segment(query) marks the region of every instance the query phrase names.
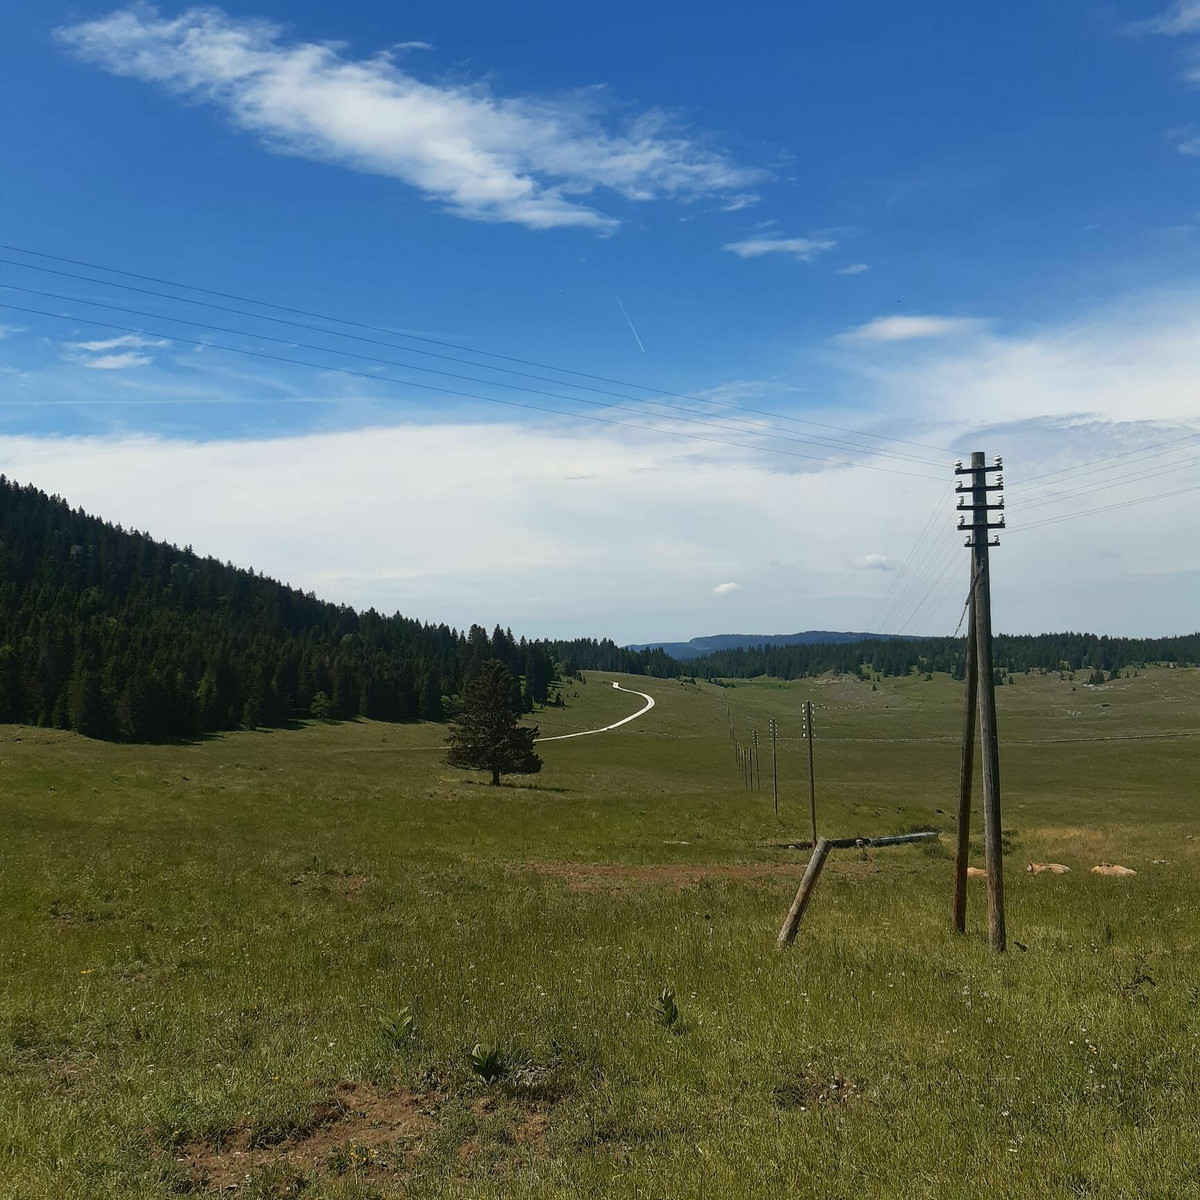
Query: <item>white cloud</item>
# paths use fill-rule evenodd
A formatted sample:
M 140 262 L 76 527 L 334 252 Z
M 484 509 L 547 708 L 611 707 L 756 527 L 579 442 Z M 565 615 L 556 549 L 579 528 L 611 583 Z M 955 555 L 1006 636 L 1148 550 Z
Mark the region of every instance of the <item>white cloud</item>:
M 972 319 L 937 316 L 908 316 L 899 315 L 876 318 L 857 328 L 840 335 L 840 340 L 860 342 L 899 342 L 920 339 L 942 338 L 977 333 L 984 327 L 982 322 Z
M 854 565 L 860 569 L 865 570 L 892 571 L 892 563 L 886 555 L 877 553 L 870 553 L 858 556 L 854 560 Z
M 930 530 L 907 606 L 881 628 L 949 634 L 962 613 L 967 564 L 955 523 L 949 461 L 975 449 L 1005 457 L 1009 527 L 993 560 L 997 628 L 1010 632 L 1086 628 L 1109 633 L 1158 634 L 1193 629 L 1200 603 L 1200 492 L 1036 529 L 1033 521 L 1172 491 L 1197 479 L 1200 438 L 1152 452 L 1140 479 L 1138 459 L 1124 459 L 1054 485 L 1034 477 L 1200 432 L 1200 289 L 1130 296 L 1120 304 L 1021 333 L 984 327 L 975 337 L 901 340 L 868 355 L 857 342 L 827 344 L 802 375 L 827 408 L 772 392 L 772 410 L 952 448 L 941 465 L 879 463 L 930 474 L 928 481 L 815 463 L 633 430 L 570 424 L 399 424 L 368 403 L 374 393 L 299 391 L 293 379 L 281 397 L 288 403 L 332 403 L 316 418 L 324 427 L 373 420 L 374 427 L 276 438 L 0 437 L 5 471 L 116 521 L 273 574 L 330 599 L 454 623 L 512 624 L 519 633 L 608 635 L 624 642 L 721 632 L 732 603 L 749 633 L 805 628 L 872 629 L 877 606 L 927 523 Z M 178 402 L 205 402 L 211 376 L 82 374 L 58 367 L 42 384 L 45 399 L 162 396 L 165 388 L 189 387 Z M 222 402 L 264 394 L 264 379 L 218 375 Z M 13 419 L 37 398 L 35 379 L 0 396 L 0 412 Z M 723 394 L 750 405 L 760 384 L 731 382 Z M 736 598 L 714 593 L 712 579 L 740 583 Z M 92 406 L 84 420 L 100 422 L 113 410 Z M 396 512 L 421 513 L 421 520 L 396 523 Z M 248 424 L 263 410 L 247 404 Z
M 836 273 L 840 275 L 846 275 L 851 276 L 863 273 L 870 269 L 869 264 L 858 262 L 860 263 L 854 263 L 838 269 Z
M 720 596 L 738 592 L 742 590 L 740 585 L 735 582 L 727 582 L 716 585 L 712 589 L 713 594 Z
M 139 335 L 123 335 L 113 338 L 79 342 L 65 343 L 69 348 L 94 353 L 130 348 L 161 347 L 165 346 L 169 343 L 164 339 L 152 339 L 143 337 Z
M 724 249 L 744 258 L 753 258 L 773 254 L 785 254 L 805 262 L 811 262 L 819 254 L 835 247 L 837 243 L 833 240 L 818 238 L 787 238 L 771 236 L 764 236 L 725 244 Z
M 719 206 L 720 210 L 726 212 L 737 212 L 760 202 L 761 197 L 756 194 L 741 194 L 733 196 L 727 201 Z
M 499 96 L 485 84 L 427 83 L 401 68 L 388 54 L 353 60 L 334 44 L 286 40 L 280 27 L 267 21 L 238 18 L 213 7 L 194 7 L 173 18 L 163 18 L 155 7 L 139 3 L 100 18 L 60 29 L 57 36 L 73 53 L 112 72 L 156 84 L 186 100 L 212 104 L 223 110 L 235 126 L 258 136 L 269 149 L 398 179 L 461 216 L 485 221 L 514 222 L 537 230 L 565 225 L 610 230 L 618 222 L 583 200 L 604 188 L 632 200 L 710 196 L 740 189 L 762 174 L 736 166 L 728 156 L 678 129 L 668 116 L 657 109 L 619 120 L 601 89 L 591 89 L 557 97 Z
M 148 338 L 138 335 L 123 335 L 112 338 L 64 343 L 63 348 L 65 359 L 89 369 L 100 370 L 125 370 L 150 365 L 154 360 L 151 356 L 143 353 L 144 349 L 163 347 L 169 344 L 168 340 Z
M 89 369 L 110 370 L 120 370 L 149 365 L 153 360 L 148 356 L 132 351 L 102 354 L 94 358 L 83 361 L 81 365 Z
M 1024 420 L 1081 419 L 1116 422 L 1191 421 L 1200 417 L 1194 381 L 1200 372 L 1200 291 L 1139 295 L 1070 322 L 1018 335 L 998 336 L 983 329 L 974 337 L 897 347 L 909 357 L 873 364 L 857 356 L 853 367 L 872 380 L 872 389 L 888 407 L 924 414 L 928 419 L 958 419 L 977 427 Z
M 459 625 L 501 622 L 524 634 L 611 636 L 622 642 L 721 632 L 730 599 L 711 580 L 739 581 L 737 608 L 746 631 L 867 628 L 895 573 L 872 566 L 880 558 L 901 565 L 928 520 L 935 537 L 910 613 L 899 613 L 887 628 L 949 634 L 960 616 L 967 570 L 946 470 L 926 481 L 856 469 L 792 472 L 771 456 L 629 431 L 448 423 L 386 426 L 276 438 L 186 440 L 147 436 L 0 438 L 5 471 L 111 520 L 271 574 L 327 598 Z M 1193 628 L 1200 605 L 1200 506 L 1183 501 L 1135 507 L 1041 530 L 1019 530 L 1031 519 L 1162 489 L 1156 481 L 1100 492 L 1103 474 L 1083 480 L 1096 491 L 1070 503 L 1027 510 L 1019 489 L 1009 491 L 1009 531 L 993 562 L 997 625 L 1007 631 L 1078 628 L 1130 633 L 1162 633 Z M 929 358 L 926 346 L 912 363 L 860 377 L 860 393 L 927 426 L 922 442 L 986 428 L 965 447 L 1005 456 L 1010 488 L 1025 477 L 1174 436 L 1160 425 L 1173 384 L 1153 375 L 1152 346 L 1121 345 L 1117 325 L 1107 324 L 1066 347 L 1058 371 L 1087 370 L 1096 344 L 1111 342 L 1104 362 L 1060 403 L 1071 405 L 1107 370 L 1111 390 L 1095 397 L 1116 412 L 1142 404 L 1140 421 L 1023 418 L 1022 407 L 995 403 L 1016 384 L 1043 400 L 1068 377 L 1055 371 L 1039 381 L 1026 339 L 975 356 Z M 1200 335 L 1184 382 L 1182 358 L 1169 371 L 1187 399 L 1200 364 Z M 421 519 L 396 523 L 397 513 L 421 513 Z M 1013 376 L 1014 361 L 1031 373 Z

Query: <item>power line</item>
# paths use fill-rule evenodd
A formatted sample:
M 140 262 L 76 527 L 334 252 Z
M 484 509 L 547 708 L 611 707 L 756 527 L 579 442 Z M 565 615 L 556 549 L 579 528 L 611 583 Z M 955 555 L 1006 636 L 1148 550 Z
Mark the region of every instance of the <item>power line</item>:
M 954 529 L 950 527 L 934 537 L 928 544 L 923 556 L 919 559 L 908 583 L 895 599 L 890 610 L 881 619 L 884 625 L 895 625 L 902 615 L 908 613 L 914 600 L 924 594 L 924 589 L 928 588 L 940 569 L 944 557 L 957 539 Z
M 1179 464 L 1142 471 L 1114 477 L 1106 481 L 1091 484 L 1036 499 L 1023 505 L 1023 511 L 1051 504 L 1055 504 L 1082 494 L 1092 494 L 1096 492 L 1151 478 L 1157 478 L 1181 471 L 1194 469 L 1200 462 L 1200 458 L 1191 458 Z
M 860 462 L 856 463 L 804 454 L 771 446 L 755 446 L 690 433 L 680 430 L 641 425 L 585 413 L 571 412 L 428 384 L 415 384 L 411 381 L 336 365 L 317 363 L 256 350 L 229 346 L 179 336 L 175 334 L 122 325 L 0 302 L 0 309 L 89 325 L 144 337 L 163 338 L 185 344 L 346 375 L 378 382 L 394 383 L 401 386 L 570 418 L 584 420 L 756 452 L 769 453 L 825 463 L 836 466 L 854 467 L 927 480 L 935 477 Z
M 867 625 L 867 631 L 882 632 L 882 626 L 880 621 L 893 593 L 915 559 L 925 539 L 931 530 L 952 485 L 947 485 L 946 490 L 939 497 L 913 547 L 903 562 L 898 572 L 894 573 L 888 588 L 876 607 Z
M 747 407 L 599 375 L 465 346 L 461 344 L 306 310 L 197 286 L 7 244 L 0 243 L 0 249 L 189 291 L 258 306 L 309 318 L 406 339 L 474 355 L 571 375 L 601 383 L 651 392 L 655 394 L 812 427 L 944 453 L 945 448 L 879 434 Z M 173 297 L 179 302 L 197 304 L 203 303 L 184 297 Z M 16 264 L 32 270 L 49 270 L 33 264 Z M 99 280 L 91 280 L 103 286 L 127 286 Z M 328 329 L 332 336 L 353 336 Z M 260 319 L 276 320 L 263 314 Z M 396 347 L 414 352 L 412 348 Z
M 1057 476 L 1073 475 L 1080 478 L 1097 472 L 1084 469 L 1121 459 L 1144 455 L 1147 460 L 1171 453 L 1183 444 L 1200 439 L 1200 433 L 1195 433 L 1132 450 L 1080 463 L 1068 468 L 1064 468 L 1028 478 L 1009 487 L 1009 491 L 1023 492 L 1031 483 Z M 1073 479 L 1058 479 L 1053 486 L 1066 482 L 1073 482 Z
M 582 397 L 432 368 L 404 361 L 333 348 L 188 318 L 145 311 L 103 301 L 0 282 L 3 289 L 95 307 L 130 315 L 164 320 L 214 332 L 355 359 L 361 361 L 397 367 L 426 374 L 596 407 L 629 411 L 641 416 L 656 416 L 630 404 L 613 404 Z M 663 418 L 722 431 L 770 438 L 796 444 L 820 446 L 918 464 L 936 465 L 926 460 L 890 451 L 853 446 L 822 438 L 789 436 L 751 427 L 735 426 L 731 428 L 691 417 L 668 416 Z M 691 414 L 696 411 L 659 401 L 650 400 L 639 402 Z
M 1022 532 L 1066 521 L 1107 512 L 1190 493 L 1200 490 L 1200 484 L 1172 491 L 1129 500 L 1104 506 L 1095 507 L 1048 518 L 1035 522 L 1010 529 L 1009 532 Z
M 244 309 L 181 297 L 157 291 L 4 258 L 0 258 L 0 264 L 96 284 L 102 287 L 113 287 L 177 303 L 187 304 L 246 317 L 252 320 L 264 320 L 337 338 L 347 338 L 355 341 L 510 375 L 573 388 L 615 398 L 726 421 L 735 419 L 707 411 L 630 395 L 601 388 L 503 367 L 493 367 L 466 359 L 411 347 L 397 347 L 392 343 L 355 334 L 348 334 L 303 322 L 251 312 Z M 882 451 L 810 435 L 806 438 L 790 438 L 785 435 L 768 432 L 759 427 L 748 429 L 735 426 L 735 431 L 774 437 L 799 443 L 824 444 L 856 453 L 873 454 L 932 465 L 940 465 L 939 461 L 920 456 Z M 67 299 L 137 315 L 171 320 L 205 327 L 203 323 L 158 313 L 153 313 L 57 293 L 5 284 L 14 290 L 60 299 Z M 327 352 L 405 367 L 508 388 L 554 395 L 559 393 L 541 393 L 538 389 L 520 388 L 502 381 L 480 380 L 476 377 L 436 371 L 416 364 L 403 363 L 321 346 Z M 233 332 L 221 326 L 206 326 L 225 331 L 301 345 L 293 339 L 273 339 L 265 335 L 238 330 Z M 758 411 L 718 402 L 715 406 L 757 415 Z M 698 401 L 709 405 L 714 402 Z M 759 415 L 773 416 L 764 412 Z

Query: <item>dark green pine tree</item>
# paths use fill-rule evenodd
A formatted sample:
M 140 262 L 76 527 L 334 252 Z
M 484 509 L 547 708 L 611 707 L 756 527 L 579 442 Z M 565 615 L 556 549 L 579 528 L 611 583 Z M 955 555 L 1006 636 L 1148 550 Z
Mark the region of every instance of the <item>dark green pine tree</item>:
M 81 655 L 77 661 L 70 685 L 69 718 L 71 728 L 82 735 L 89 737 L 103 737 L 107 731 L 105 718 L 106 714 L 105 701 L 99 676 L 89 668 Z
M 433 672 L 427 672 L 422 687 L 420 701 L 422 718 L 428 721 L 440 721 L 444 719 L 444 710 L 441 686 Z
M 520 704 L 519 690 L 512 674 L 502 662 L 492 659 L 482 665 L 476 678 L 466 687 L 461 711 L 451 727 L 447 764 L 461 769 L 491 771 L 491 786 L 499 785 L 501 774 L 532 774 L 541 770 L 542 762 L 532 748 L 538 732 L 537 727 L 521 727 L 518 723 Z

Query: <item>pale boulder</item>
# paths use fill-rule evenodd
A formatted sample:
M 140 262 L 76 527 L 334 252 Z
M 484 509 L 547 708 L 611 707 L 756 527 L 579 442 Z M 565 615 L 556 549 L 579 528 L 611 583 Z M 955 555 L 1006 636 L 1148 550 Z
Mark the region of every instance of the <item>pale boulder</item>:
M 1027 871 L 1035 875 L 1047 874 L 1062 875 L 1070 872 L 1070 868 L 1065 865 L 1058 863 L 1050 863 L 1034 862 L 1028 862 Z

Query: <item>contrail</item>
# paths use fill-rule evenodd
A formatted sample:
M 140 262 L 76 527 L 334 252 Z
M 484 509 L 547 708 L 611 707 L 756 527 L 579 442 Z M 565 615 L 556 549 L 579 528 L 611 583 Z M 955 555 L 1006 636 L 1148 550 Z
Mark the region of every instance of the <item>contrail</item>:
M 617 302 L 642 353 L 645 354 L 645 348 L 619 295 L 614 292 Z

